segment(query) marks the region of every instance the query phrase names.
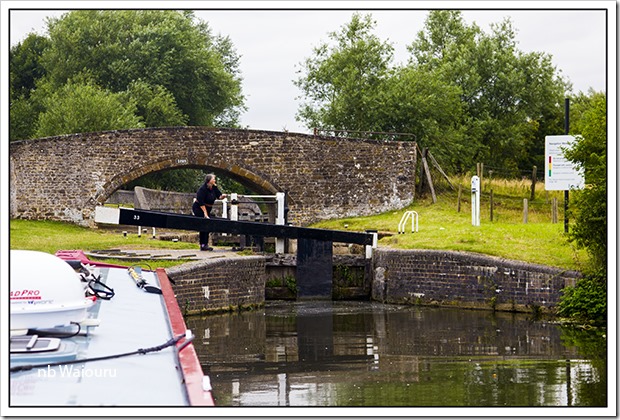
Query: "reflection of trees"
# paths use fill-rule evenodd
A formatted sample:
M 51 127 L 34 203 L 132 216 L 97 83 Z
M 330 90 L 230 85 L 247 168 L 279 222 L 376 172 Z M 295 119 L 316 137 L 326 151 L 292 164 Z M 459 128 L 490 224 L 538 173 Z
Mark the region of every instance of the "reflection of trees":
M 598 405 L 605 401 L 606 389 L 604 338 L 589 337 L 590 332 L 566 331 L 555 324 L 535 322 L 517 314 L 494 314 L 487 312 L 405 307 L 347 302 L 326 304 L 297 302 L 268 307 L 264 310 L 187 319 L 187 325 L 198 335 L 195 341 L 205 372 L 210 375 L 218 405 L 262 405 L 403 406 L 487 406 L 491 407 L 516 406 Z M 208 332 L 208 337 L 200 337 L 200 331 Z
M 577 347 L 581 359 L 589 359 L 590 363 L 578 363 L 567 361 L 567 381 L 572 389 L 571 396 L 573 396 L 572 406 L 607 406 L 607 346 L 606 331 L 602 329 L 586 330 L 569 326 L 561 326 L 561 339 L 566 347 Z M 603 396 L 605 401 L 600 401 Z

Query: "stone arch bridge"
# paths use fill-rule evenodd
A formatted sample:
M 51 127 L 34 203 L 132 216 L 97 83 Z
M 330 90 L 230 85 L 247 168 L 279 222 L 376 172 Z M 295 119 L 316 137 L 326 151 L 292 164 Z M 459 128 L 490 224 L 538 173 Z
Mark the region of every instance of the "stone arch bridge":
M 285 132 L 197 127 L 174 127 L 124 130 L 76 134 L 12 142 L 10 146 L 10 214 L 15 218 L 61 220 L 87 226 L 93 226 L 95 207 L 104 203 L 111 194 L 124 184 L 152 172 L 180 168 L 201 168 L 224 175 L 240 182 L 259 194 L 269 194 L 286 191 L 289 209 L 288 219 L 292 224 L 303 225 L 328 218 L 367 215 L 401 208 L 413 202 L 416 164 L 415 143 L 411 141 L 384 141 L 342 138 Z

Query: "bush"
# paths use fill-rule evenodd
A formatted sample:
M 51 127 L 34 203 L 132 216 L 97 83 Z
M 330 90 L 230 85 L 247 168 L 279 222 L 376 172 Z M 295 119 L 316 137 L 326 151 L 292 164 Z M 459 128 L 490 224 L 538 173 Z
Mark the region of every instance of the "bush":
M 577 282 L 576 286 L 563 289 L 563 295 L 560 300 L 558 314 L 561 316 L 570 318 L 576 321 L 600 324 L 606 323 L 607 304 L 606 283 L 606 272 L 603 268 L 587 274 Z

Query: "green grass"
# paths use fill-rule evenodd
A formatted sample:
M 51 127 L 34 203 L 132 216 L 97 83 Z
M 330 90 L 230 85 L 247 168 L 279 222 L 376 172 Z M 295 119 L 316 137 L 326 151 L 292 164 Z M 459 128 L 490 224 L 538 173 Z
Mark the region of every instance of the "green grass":
M 15 219 L 10 221 L 10 249 L 36 250 L 52 254 L 59 250 L 80 250 L 89 251 L 101 249 L 190 249 L 197 250 L 198 245 L 184 242 L 175 242 L 152 239 L 150 235 L 137 236 L 137 229 L 129 231 L 127 237 L 118 232 L 114 232 L 102 229 L 91 229 L 67 223 L 52 221 L 34 221 Z M 123 265 L 150 265 L 154 268 L 153 264 L 164 268 L 185 262 L 185 260 L 167 261 L 168 260 L 148 261 L 139 260 L 130 262 L 113 259 L 99 260 L 109 263 Z
M 453 192 L 445 192 L 438 197 L 437 203 L 433 203 L 429 198 L 420 199 L 408 208 L 367 217 L 359 217 L 325 221 L 314 224 L 313 227 L 344 230 L 361 231 L 372 229 L 393 234 L 380 239 L 379 245 L 403 249 L 432 249 L 474 252 L 533 263 L 569 269 L 582 270 L 587 263 L 587 253 L 582 250 L 576 250 L 574 246 L 568 242 L 564 232 L 563 215 L 559 215 L 560 223 L 551 223 L 551 206 L 547 201 L 547 193 L 538 193 L 540 197 L 529 204 L 528 223 L 523 223 L 523 199 L 506 194 L 501 186 L 493 185 L 499 193 L 494 193 L 494 203 L 499 199 L 501 204 L 494 209 L 494 221 L 490 222 L 490 211 L 488 205 L 488 192 L 482 194 L 481 205 L 481 225 L 477 227 L 472 226 L 469 190 L 463 194 L 461 202 L 461 211 L 457 213 L 457 195 Z M 407 223 L 405 234 L 398 234 L 398 225 L 405 210 L 415 210 L 419 216 L 419 232 L 411 234 L 411 221 Z M 529 198 L 529 188 L 526 192 Z
M 505 258 L 581 271 L 587 263 L 586 251 L 576 249 L 568 242 L 564 232 L 563 215 L 560 208 L 559 223 L 551 224 L 551 207 L 549 200 L 555 196 L 562 203 L 562 192 L 544 193 L 541 186 L 537 186 L 537 198 L 529 204 L 528 224 L 523 223 L 523 198 L 529 198 L 529 183 L 524 181 L 483 180 L 481 207 L 481 227 L 472 227 L 468 177 L 453 180 L 456 185 L 462 184 L 461 212 L 457 212 L 457 193 L 447 189 L 439 194 L 437 203 L 432 203 L 429 197 L 419 199 L 409 208 L 377 215 L 324 221 L 313 225 L 315 227 L 343 230 L 360 231 L 372 229 L 393 234 L 380 239 L 379 246 L 407 249 L 433 249 L 476 252 Z M 197 244 L 156 240 L 147 235 L 140 237 L 130 230 L 126 239 L 122 234 L 101 229 L 90 229 L 60 222 L 42 221 L 10 220 L 10 245 L 12 249 L 26 249 L 54 253 L 58 250 L 89 250 L 113 248 L 128 249 L 197 249 Z M 405 210 L 416 210 L 419 215 L 419 232 L 411 234 L 411 224 L 407 223 L 407 234 L 397 234 L 398 224 Z M 494 192 L 495 209 L 493 222 L 489 217 L 489 193 L 491 188 Z M 184 262 L 185 261 L 157 261 L 158 267 L 166 267 Z M 126 265 L 128 262 L 106 261 Z

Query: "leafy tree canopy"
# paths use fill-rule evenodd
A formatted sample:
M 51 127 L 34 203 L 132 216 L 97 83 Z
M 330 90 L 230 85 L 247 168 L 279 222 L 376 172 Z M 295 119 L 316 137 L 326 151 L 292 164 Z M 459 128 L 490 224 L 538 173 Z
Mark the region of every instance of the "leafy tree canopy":
M 28 98 L 36 86 L 36 81 L 42 78 L 45 74 L 45 70 L 40 62 L 44 51 L 49 47 L 49 39 L 35 34 L 30 34 L 23 42 L 16 47 L 11 49 L 9 53 L 9 59 L 11 67 L 10 76 L 10 82 L 11 98 L 22 97 Z
M 294 82 L 306 95 L 306 103 L 302 105 L 297 118 L 303 120 L 311 127 L 338 129 L 375 131 L 380 129 L 379 113 L 383 104 L 380 95 L 389 74 L 389 62 L 392 58 L 393 47 L 388 43 L 384 43 L 371 33 L 376 23 L 367 15 L 354 14 L 350 23 L 338 32 L 330 32 L 329 36 L 335 43 L 334 47 L 324 43 L 314 49 L 315 57 L 309 58 L 304 63 L 304 75 Z
M 586 248 L 592 257 L 596 266 L 605 267 L 607 260 L 607 133 L 606 115 L 607 109 L 605 94 L 591 92 L 590 103 L 589 107 L 581 114 L 581 118 L 575 123 L 574 127 L 580 134 L 576 135 L 577 140 L 572 148 L 564 152 L 566 158 L 584 168 L 585 182 L 585 189 L 573 191 L 573 206 L 576 219 L 569 233 L 569 237 L 579 246 Z
M 42 134 L 68 134 L 64 130 L 87 131 L 108 129 L 119 124 L 126 128 L 172 125 L 217 125 L 237 126 L 240 113 L 244 108 L 238 57 L 229 38 L 212 35 L 207 23 L 196 22 L 193 13 L 168 10 L 78 10 L 47 21 L 49 37 L 42 37 L 32 34 L 24 41 L 11 49 L 10 58 L 11 96 L 11 139 L 28 138 Z M 97 98 L 118 101 L 116 115 L 94 120 L 92 115 L 82 114 L 83 109 L 66 107 L 63 111 L 70 113 L 66 117 L 71 123 L 58 123 L 58 110 L 51 109 L 60 95 L 69 92 L 73 95 L 93 93 Z
M 563 98 L 570 85 L 559 76 L 548 55 L 540 52 L 524 53 L 518 50 L 515 38 L 516 30 L 509 19 L 492 25 L 490 34 L 484 33 L 475 23 L 469 26 L 463 21 L 461 11 L 431 11 L 422 31 L 418 32 L 417 38 L 410 46 L 411 64 L 419 67 L 446 81 L 461 88 L 465 114 L 464 127 L 472 143 L 483 145 L 476 159 L 494 166 L 528 169 L 544 159 L 544 136 L 561 130 Z
M 76 73 L 88 68 L 99 85 L 114 92 L 124 91 L 135 80 L 142 79 L 154 86 L 162 86 L 174 94 L 177 104 L 192 125 L 211 125 L 217 115 L 229 107 L 241 105 L 240 80 L 230 73 L 216 45 L 218 41 L 205 23 L 194 24 L 193 13 L 161 10 L 87 10 L 72 12 L 58 19 L 50 20 L 49 31 L 52 45 L 43 57 L 53 82 L 62 84 Z
M 607 108 L 605 94 L 591 90 L 588 95 L 580 94 L 575 99 L 575 104 L 571 108 L 571 133 L 576 133 L 576 141 L 571 148 L 565 151 L 566 159 L 584 168 L 585 182 L 585 189 L 572 191 L 571 212 L 576 221 L 570 226 L 568 237 L 579 247 L 585 248 L 590 256 L 590 265 L 584 268 L 584 277 L 578 280 L 576 286 L 564 289 L 559 308 L 559 314 L 576 320 L 605 324 L 607 317 L 607 244 L 608 240 L 607 231 Z
M 552 64 L 550 56 L 541 52 L 523 53 L 517 49 L 516 31 L 509 19 L 493 25 L 488 35 L 475 24 L 467 25 L 458 10 L 439 10 L 430 12 L 423 27 L 409 46 L 410 60 L 405 66 L 392 66 L 392 46 L 372 33 L 375 25 L 370 15 L 364 16 L 357 14 L 341 30 L 330 34 L 331 44 L 325 43 L 314 50 L 314 56 L 304 62 L 295 83 L 303 91 L 305 101 L 300 107 L 297 118 L 309 127 L 325 127 L 333 129 L 365 131 L 405 131 L 415 134 L 417 141 L 442 157 L 443 164 L 457 170 L 467 170 L 478 161 L 488 165 L 512 169 L 516 176 L 520 169 L 531 171 L 531 166 L 543 162 L 545 134 L 562 132 L 564 95 L 571 88 Z
M 60 133 L 91 132 L 95 131 L 121 129 L 128 127 L 143 127 L 141 120 L 136 114 L 136 105 L 134 101 L 127 100 L 120 94 L 107 91 L 87 81 L 76 81 L 70 80 L 58 89 L 52 91 L 41 99 L 45 111 L 39 114 L 37 129 L 35 133 L 36 137 L 43 137 L 56 135 Z

